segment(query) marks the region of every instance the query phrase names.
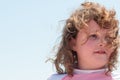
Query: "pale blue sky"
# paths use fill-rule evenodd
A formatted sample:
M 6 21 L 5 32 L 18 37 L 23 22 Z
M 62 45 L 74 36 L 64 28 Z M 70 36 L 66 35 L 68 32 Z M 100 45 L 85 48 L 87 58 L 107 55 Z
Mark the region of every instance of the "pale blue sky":
M 84 1 L 85 0 L 0 0 L 0 80 L 46 80 L 46 77 L 50 74 L 56 71 L 53 69 L 52 64 L 48 62 L 49 63 L 45 63 L 45 60 L 52 54 L 51 51 L 53 47 L 57 42 L 60 36 L 61 28 L 61 22 L 59 21 L 67 19 L 72 12 L 78 7 L 79 7 L 80 3 Z M 88 0 L 98 2 L 104 5 L 109 8 L 109 7 L 114 8 L 117 12 L 117 17 L 120 21 L 120 9 L 119 0 Z

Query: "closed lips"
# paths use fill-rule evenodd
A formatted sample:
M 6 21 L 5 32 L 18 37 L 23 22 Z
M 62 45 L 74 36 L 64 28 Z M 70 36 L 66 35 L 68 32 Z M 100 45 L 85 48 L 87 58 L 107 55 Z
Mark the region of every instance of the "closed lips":
M 99 51 L 95 51 L 95 53 L 100 54 L 106 54 L 106 52 L 101 50 Z

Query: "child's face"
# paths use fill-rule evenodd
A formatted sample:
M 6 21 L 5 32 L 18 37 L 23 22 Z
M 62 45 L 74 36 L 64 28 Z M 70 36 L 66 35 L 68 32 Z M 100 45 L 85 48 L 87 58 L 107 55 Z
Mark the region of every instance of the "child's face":
M 107 35 L 108 37 L 108 30 L 106 29 L 100 29 L 99 25 L 93 20 L 92 20 L 88 23 L 88 27 L 87 30 L 85 29 L 80 30 L 77 35 L 76 39 L 74 41 L 75 45 L 73 47 L 74 51 L 76 51 L 78 56 L 78 64 L 80 69 L 97 69 L 104 68 L 107 64 L 109 60 L 109 58 L 111 54 L 114 51 L 106 46 L 108 44 L 108 40 L 109 42 Z M 89 33 L 88 31 L 89 29 Z

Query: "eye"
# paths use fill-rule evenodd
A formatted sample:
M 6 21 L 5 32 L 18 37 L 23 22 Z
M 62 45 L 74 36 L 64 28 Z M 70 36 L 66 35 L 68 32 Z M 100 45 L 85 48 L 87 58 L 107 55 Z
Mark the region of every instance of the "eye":
M 98 38 L 99 37 L 95 34 L 93 34 L 89 36 L 90 39 L 94 39 L 93 40 Z
M 106 36 L 105 39 L 108 43 L 111 43 L 112 42 L 114 38 L 109 36 Z

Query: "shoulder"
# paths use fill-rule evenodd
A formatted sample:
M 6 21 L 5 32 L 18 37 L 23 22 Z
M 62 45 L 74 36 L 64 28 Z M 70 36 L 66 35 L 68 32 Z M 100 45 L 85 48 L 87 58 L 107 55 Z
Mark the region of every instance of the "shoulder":
M 63 80 L 61 79 L 67 75 L 68 74 L 52 74 L 50 77 L 49 76 L 47 80 Z
M 112 73 L 112 76 L 114 80 L 120 80 L 120 73 Z

